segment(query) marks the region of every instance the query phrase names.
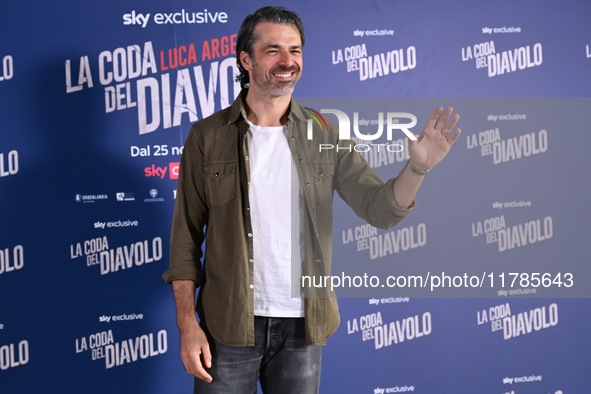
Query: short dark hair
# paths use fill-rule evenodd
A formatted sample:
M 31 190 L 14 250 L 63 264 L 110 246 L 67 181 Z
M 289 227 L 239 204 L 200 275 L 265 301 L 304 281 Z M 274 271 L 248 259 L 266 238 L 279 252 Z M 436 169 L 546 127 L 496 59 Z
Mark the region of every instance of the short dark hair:
M 256 26 L 261 22 L 268 22 L 280 24 L 286 24 L 295 26 L 298 30 L 301 38 L 301 45 L 304 46 L 304 27 L 302 22 L 297 14 L 283 7 L 271 6 L 267 6 L 259 9 L 252 14 L 248 15 L 243 22 L 238 33 L 236 47 L 237 64 L 240 74 L 236 77 L 236 81 L 239 81 L 242 88 L 246 88 L 249 83 L 249 76 L 248 71 L 241 65 L 240 55 L 243 51 L 247 53 L 252 57 L 253 45 L 257 38 L 254 33 Z

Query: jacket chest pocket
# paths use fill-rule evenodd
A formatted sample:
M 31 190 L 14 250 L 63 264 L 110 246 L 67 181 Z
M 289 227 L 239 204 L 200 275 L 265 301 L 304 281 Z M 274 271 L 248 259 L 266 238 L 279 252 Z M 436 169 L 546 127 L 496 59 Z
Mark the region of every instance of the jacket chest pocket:
M 313 162 L 311 168 L 316 194 L 317 202 L 328 202 L 332 203 L 333 189 L 334 163 L 328 162 Z
M 212 162 L 204 164 L 204 170 L 207 198 L 209 206 L 221 206 L 226 204 L 234 199 L 236 195 L 236 161 L 227 161 L 223 162 Z
M 330 162 L 313 162 L 311 168 L 312 174 L 317 181 L 332 183 L 333 179 L 334 171 L 334 163 Z

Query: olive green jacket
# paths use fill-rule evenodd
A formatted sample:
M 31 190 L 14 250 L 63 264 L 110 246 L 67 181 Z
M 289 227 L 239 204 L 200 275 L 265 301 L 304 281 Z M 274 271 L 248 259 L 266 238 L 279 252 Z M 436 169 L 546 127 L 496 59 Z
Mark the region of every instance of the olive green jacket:
M 232 105 L 193 125 L 183 150 L 171 234 L 170 268 L 162 275 L 168 283 L 177 280 L 193 280 L 200 287 L 197 308 L 200 318 L 204 319 L 211 334 L 218 340 L 228 345 L 245 346 L 254 344 L 253 240 L 248 195 L 249 170 L 247 138 L 248 127 L 242 100 L 243 92 Z M 308 140 L 308 112 L 292 99 L 288 123 L 288 141 L 298 172 L 304 195 L 305 219 L 302 225 L 304 242 L 302 261 L 302 275 L 330 276 L 331 268 L 333 232 L 332 206 L 335 189 L 355 213 L 378 228 L 388 228 L 397 224 L 411 212 L 415 204 L 406 210 L 397 205 L 393 192 L 394 179 L 385 182 L 372 170 L 363 157 L 352 149 L 354 143 L 349 140 L 338 140 L 337 126 L 328 122 L 329 130 L 313 122 L 313 138 Z M 305 289 L 306 342 L 311 345 L 323 345 L 338 327 L 340 320 L 336 298 L 330 289 Z M 336 148 L 319 150 L 319 144 L 331 144 Z M 205 252 L 203 257 L 202 246 L 205 240 Z M 286 201 L 286 209 L 291 209 L 290 204 Z

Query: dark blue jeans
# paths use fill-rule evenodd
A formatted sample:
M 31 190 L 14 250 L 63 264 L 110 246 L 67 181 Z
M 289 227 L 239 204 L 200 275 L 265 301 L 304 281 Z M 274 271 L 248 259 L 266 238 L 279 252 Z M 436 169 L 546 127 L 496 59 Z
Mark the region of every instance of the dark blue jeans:
M 194 394 L 248 394 L 257 392 L 257 383 L 259 379 L 263 392 L 267 394 L 280 393 L 295 393 L 299 394 L 318 393 L 320 378 L 321 356 L 322 346 L 306 346 L 305 339 L 304 318 L 277 318 L 255 317 L 255 346 L 229 346 L 216 341 L 204 327 L 208 338 L 212 355 L 212 368 L 207 370 L 214 380 L 210 384 L 199 379 L 195 379 Z

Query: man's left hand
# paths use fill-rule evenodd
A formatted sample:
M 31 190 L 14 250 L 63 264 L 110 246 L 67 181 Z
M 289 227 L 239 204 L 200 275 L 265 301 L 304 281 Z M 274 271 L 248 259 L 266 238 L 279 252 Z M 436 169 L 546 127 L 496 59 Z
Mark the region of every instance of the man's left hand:
M 429 118 L 425 128 L 416 141 L 409 140 L 409 149 L 410 161 L 415 167 L 425 171 L 430 170 L 444 158 L 450 150 L 452 145 L 460 135 L 461 131 L 458 127 L 452 132 L 460 117 L 457 113 L 450 118 L 453 112 L 453 108 L 449 107 L 444 111 L 443 107 L 439 107 L 433 112 Z

